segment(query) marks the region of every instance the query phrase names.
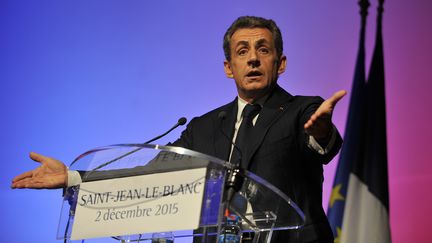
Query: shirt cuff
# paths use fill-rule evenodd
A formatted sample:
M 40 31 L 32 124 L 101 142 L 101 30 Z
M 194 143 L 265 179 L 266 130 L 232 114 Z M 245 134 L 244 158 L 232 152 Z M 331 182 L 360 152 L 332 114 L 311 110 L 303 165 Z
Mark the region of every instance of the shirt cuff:
M 315 151 L 321 155 L 324 155 L 328 153 L 333 147 L 336 140 L 336 130 L 333 124 L 331 135 L 331 137 L 326 147 L 324 148 L 319 144 L 313 136 L 309 136 L 308 147 Z
M 78 171 L 72 170 L 68 170 L 68 176 L 67 187 L 69 187 L 81 184 L 82 182 L 81 176 L 80 175 Z

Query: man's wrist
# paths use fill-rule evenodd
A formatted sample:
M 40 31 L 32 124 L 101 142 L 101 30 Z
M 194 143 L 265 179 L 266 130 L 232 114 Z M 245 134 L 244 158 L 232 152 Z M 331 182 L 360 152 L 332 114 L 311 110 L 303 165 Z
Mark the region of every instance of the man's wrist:
M 314 137 L 314 138 L 321 146 L 322 147 L 326 147 L 329 143 L 332 138 L 332 136 L 334 132 L 334 127 L 332 126 L 328 131 L 326 135 L 320 138 L 318 138 Z
M 337 135 L 337 131 L 335 127 L 334 128 L 334 124 L 330 130 L 329 140 L 322 143 L 312 136 L 309 136 L 308 145 L 308 147 L 320 154 L 322 155 L 326 154 L 332 149 L 334 144 L 336 140 Z

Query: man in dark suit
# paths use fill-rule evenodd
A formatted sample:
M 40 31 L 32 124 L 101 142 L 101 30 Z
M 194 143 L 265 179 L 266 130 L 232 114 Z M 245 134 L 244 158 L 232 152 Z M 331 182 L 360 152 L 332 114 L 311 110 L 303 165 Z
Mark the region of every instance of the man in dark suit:
M 285 71 L 286 59 L 282 52 L 282 41 L 279 29 L 273 21 L 255 17 L 241 17 L 235 21 L 225 34 L 224 47 L 226 59 L 224 63 L 226 76 L 235 80 L 239 96 L 232 102 L 191 121 L 179 140 L 173 144 L 228 160 L 236 150 L 231 148 L 242 122 L 242 111 L 246 104 L 259 104 L 261 110 L 254 118 L 254 126 L 248 137 L 248 142 L 241 149 L 241 166 L 262 177 L 280 189 L 294 200 L 305 213 L 306 221 L 305 227 L 296 232 L 278 232 L 273 238 L 272 242 L 333 242 L 333 236 L 322 206 L 322 197 L 323 165 L 329 162 L 339 151 L 342 141 L 331 121 L 332 111 L 337 101 L 343 97 L 346 91 L 341 91 L 325 102 L 318 97 L 292 96 L 276 84 L 279 75 Z
M 327 100 L 316 97 L 293 96 L 277 85 L 278 76 L 285 71 L 287 61 L 283 53 L 282 37 L 279 29 L 273 21 L 257 17 L 244 16 L 236 20 L 227 31 L 224 37 L 224 50 L 225 54 L 224 69 L 227 76 L 234 79 L 237 87 L 238 97 L 230 103 L 192 120 L 181 136 L 173 145 L 180 146 L 218 157 L 224 160 L 230 160 L 262 177 L 283 191 L 297 203 L 306 216 L 306 226 L 298 231 L 277 232 L 271 242 L 333 242 L 333 236 L 322 207 L 322 195 L 323 165 L 329 162 L 337 153 L 340 148 L 342 141 L 331 121 L 332 112 L 337 102 L 345 95 L 346 91 L 339 91 Z M 36 169 L 22 174 L 13 179 L 12 188 L 57 188 L 67 186 L 71 176 L 62 162 L 31 152 L 31 158 L 43 164 Z M 240 132 L 243 121 L 243 108 L 253 105 L 258 108 L 251 118 L 253 128 L 249 129 L 246 142 L 242 142 L 240 158 L 232 146 Z

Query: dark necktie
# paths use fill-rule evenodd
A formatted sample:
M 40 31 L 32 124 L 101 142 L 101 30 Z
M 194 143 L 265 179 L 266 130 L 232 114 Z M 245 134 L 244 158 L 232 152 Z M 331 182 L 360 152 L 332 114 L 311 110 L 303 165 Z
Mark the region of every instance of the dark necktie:
M 254 127 L 253 124 L 253 118 L 261 111 L 261 106 L 256 104 L 255 105 L 247 104 L 243 111 L 243 119 L 239 129 L 237 133 L 237 138 L 236 136 L 235 144 L 238 148 L 238 149 L 234 147 L 232 153 L 231 159 L 231 163 L 244 166 L 246 163 L 241 161 L 244 159 L 248 142 L 251 140 L 250 136 Z

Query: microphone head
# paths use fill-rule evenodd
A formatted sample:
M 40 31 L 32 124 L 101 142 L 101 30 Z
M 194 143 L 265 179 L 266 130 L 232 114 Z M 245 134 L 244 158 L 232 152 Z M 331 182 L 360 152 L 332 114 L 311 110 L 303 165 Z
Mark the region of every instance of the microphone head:
M 185 117 L 181 117 L 178 121 L 178 124 L 181 126 L 185 124 L 186 124 L 187 120 Z
M 218 118 L 222 120 L 224 120 L 225 119 L 227 115 L 226 111 L 222 111 L 218 113 Z

